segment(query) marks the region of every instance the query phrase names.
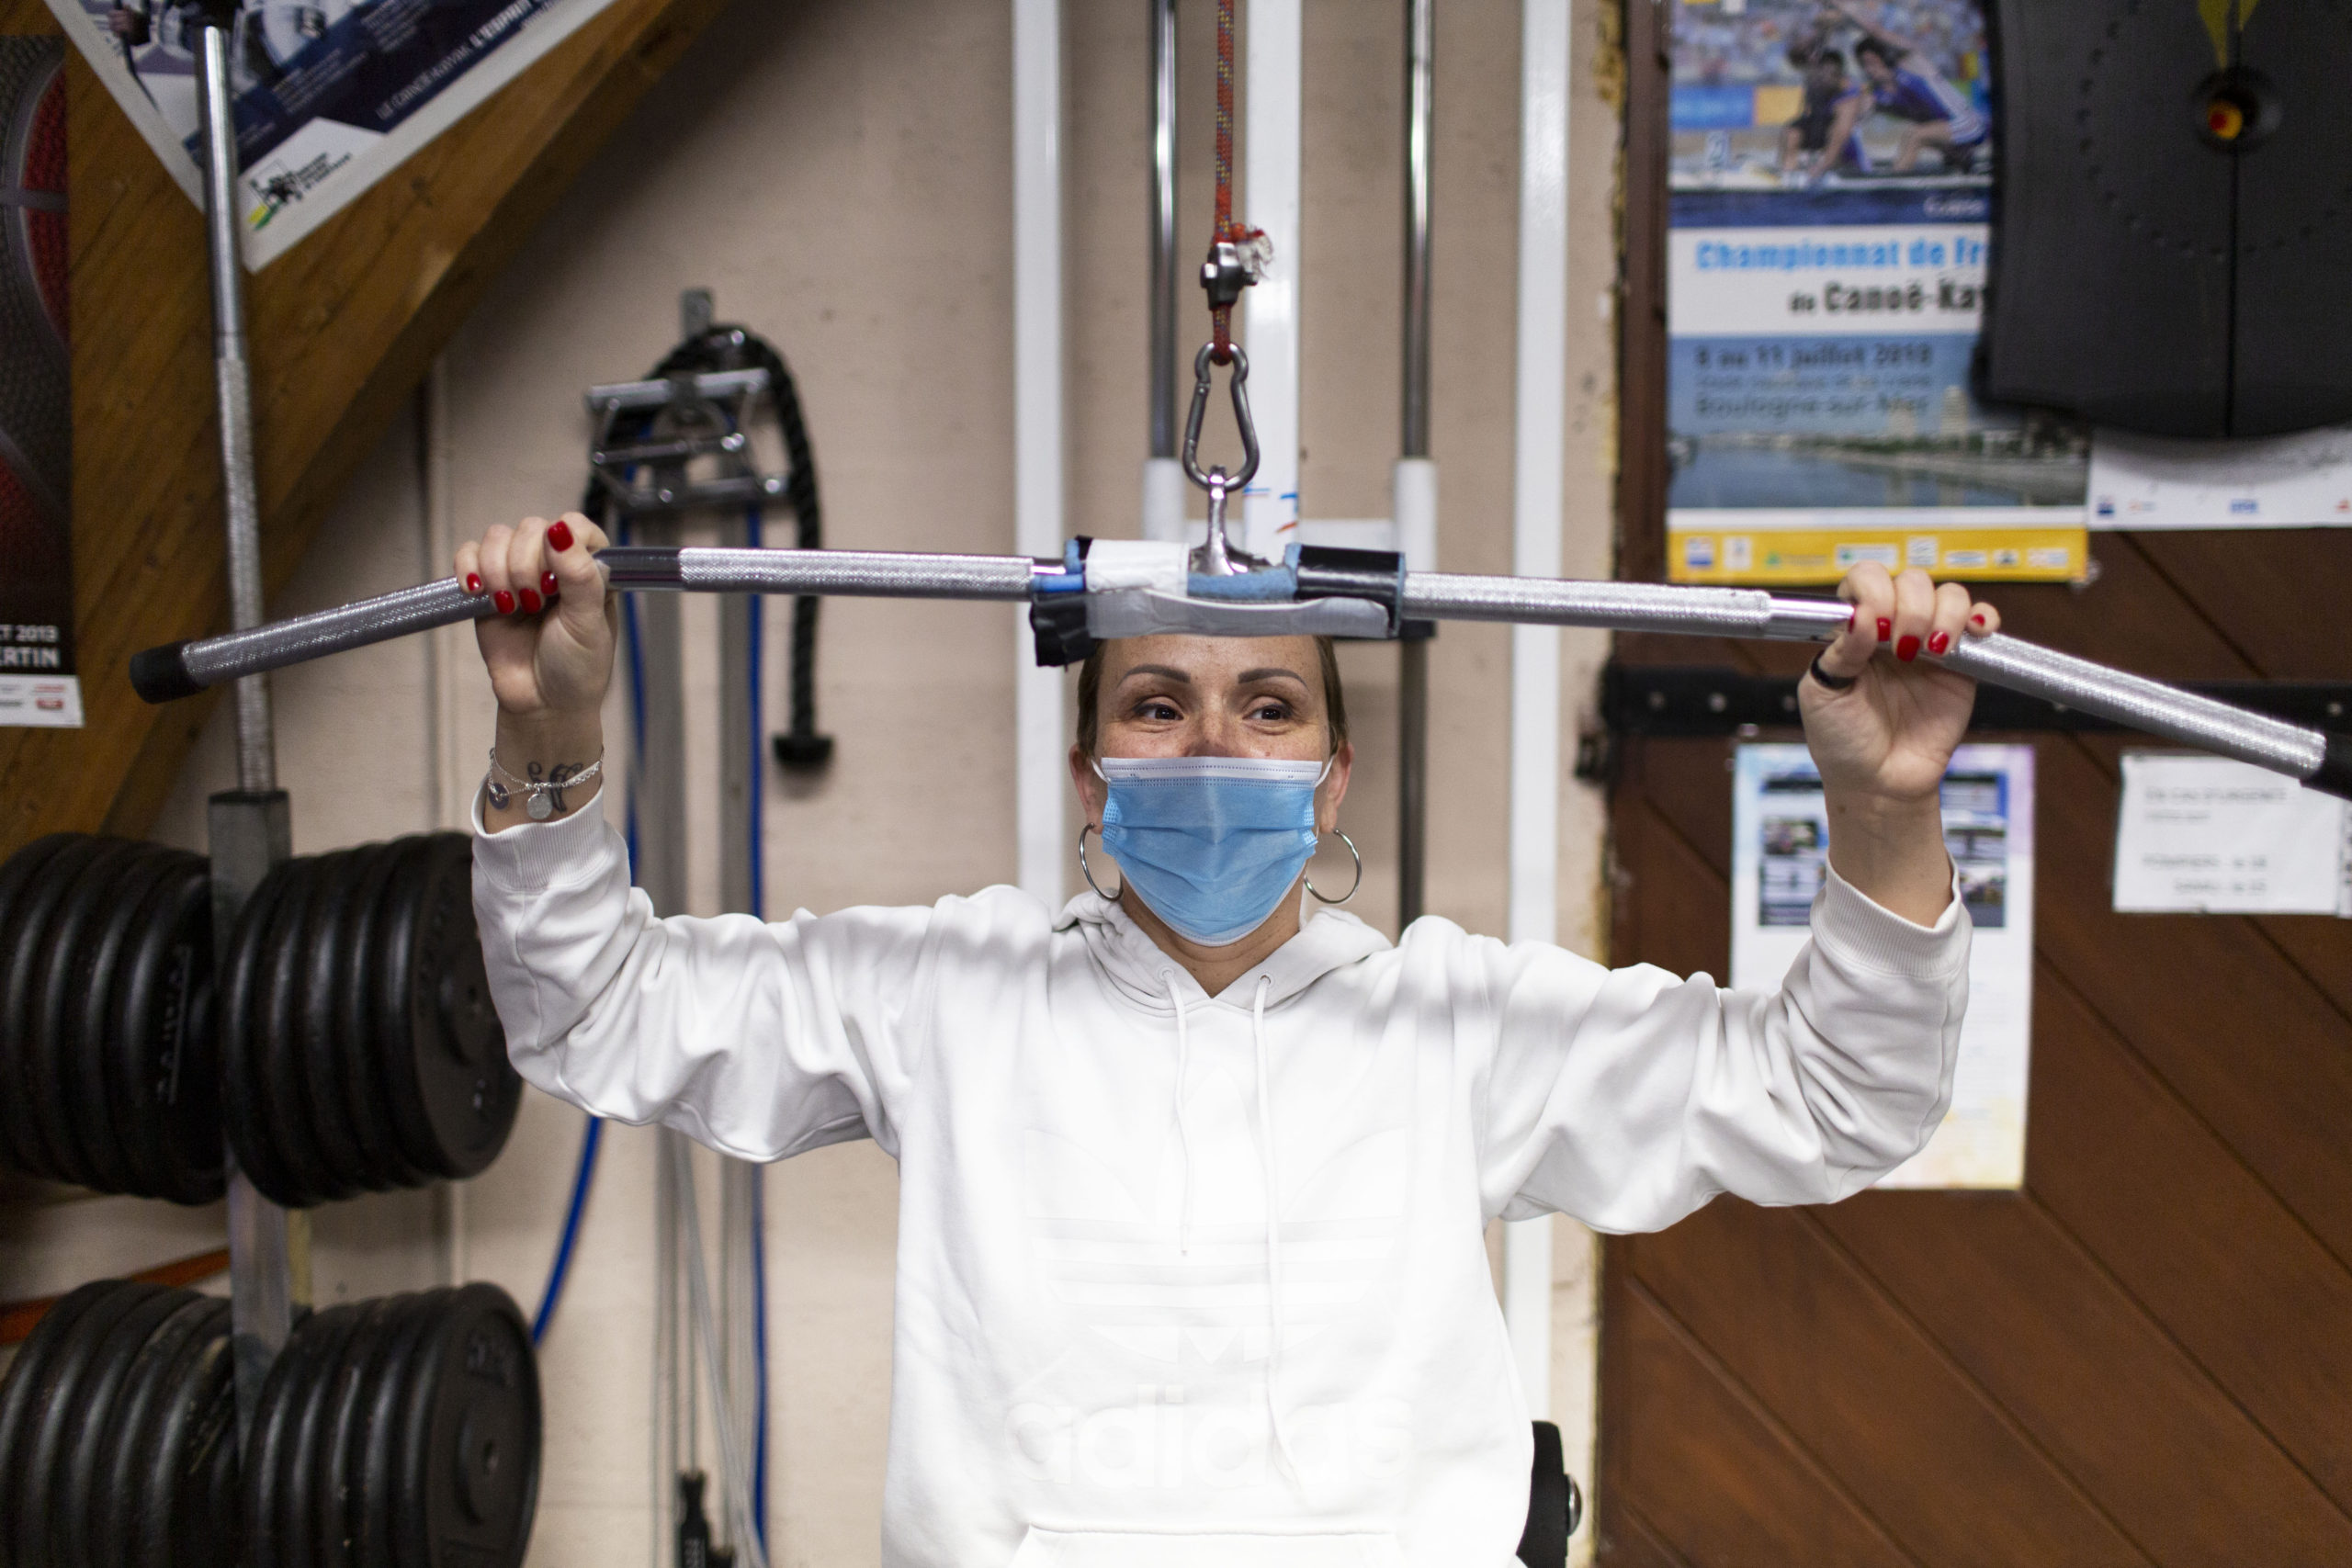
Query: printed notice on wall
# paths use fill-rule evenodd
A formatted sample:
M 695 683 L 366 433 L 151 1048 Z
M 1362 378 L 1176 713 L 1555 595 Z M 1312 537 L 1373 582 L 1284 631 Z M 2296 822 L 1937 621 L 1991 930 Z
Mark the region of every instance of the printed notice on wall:
M 229 63 L 241 162 L 240 191 L 246 265 L 257 268 L 275 259 L 610 3 L 601 0 L 239 0 L 229 33 Z M 200 201 L 196 28 L 176 0 L 48 0 L 66 32 L 191 199 Z
M 0 37 L 0 727 L 77 728 L 84 720 L 75 669 L 69 526 L 72 438 L 67 298 L 66 85 L 63 45 L 53 38 Z
M 2118 912 L 2265 913 L 2352 916 L 2352 805 L 2250 764 L 2211 756 L 2177 752 L 2136 751 L 2124 753 L 2112 903 Z
M 1857 0 L 1844 6 L 1774 0 L 1684 0 L 1675 8 L 1668 251 L 1668 577 L 1681 582 L 1828 583 L 1865 560 L 1977 580 L 2075 580 L 2085 575 L 2086 439 L 2072 424 L 1978 403 L 1970 379 L 1987 282 L 1992 167 L 1990 57 L 1978 0 Z
M 1945 838 L 1973 929 L 1968 1009 L 1962 1031 L 1953 1099 L 1945 1119 L 1926 1149 L 1879 1182 L 1882 1187 L 2005 1189 L 2022 1185 L 2031 996 L 2034 887 L 2033 821 L 2034 753 L 2030 746 L 1970 745 L 1956 750 L 1940 789 Z M 1810 910 L 1826 880 L 1828 842 L 1827 811 L 1818 773 L 1802 744 L 1749 744 L 1736 749 L 1734 823 L 1732 987 L 1775 990 L 1809 937 Z
M 2094 435 L 2090 465 L 2091 527 L 2096 529 L 2247 528 L 2352 525 L 2352 427 L 2335 427 L 2269 438 L 2225 440 L 2186 440 L 2102 430 Z

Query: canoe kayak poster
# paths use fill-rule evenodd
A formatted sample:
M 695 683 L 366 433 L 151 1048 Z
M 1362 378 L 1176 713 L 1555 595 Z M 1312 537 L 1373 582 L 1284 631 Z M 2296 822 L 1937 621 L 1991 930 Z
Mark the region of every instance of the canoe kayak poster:
M 1668 577 L 1679 582 L 1828 583 L 1864 560 L 1976 580 L 2079 580 L 2086 571 L 2086 434 L 2063 420 L 1979 403 L 1970 383 L 1988 271 L 1993 164 L 1990 54 L 1979 0 L 1675 0 L 1668 241 Z
M 240 162 L 245 265 L 255 269 L 275 259 L 610 3 L 594 0 L 240 0 L 227 38 Z M 48 0 L 64 30 L 192 200 L 199 201 L 197 28 L 177 0 Z

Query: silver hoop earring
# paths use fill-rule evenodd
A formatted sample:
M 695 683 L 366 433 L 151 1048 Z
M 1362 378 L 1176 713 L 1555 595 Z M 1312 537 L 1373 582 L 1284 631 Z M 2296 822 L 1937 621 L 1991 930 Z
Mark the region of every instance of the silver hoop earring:
M 1088 833 L 1097 831 L 1091 823 L 1082 825 L 1077 840 L 1077 852 L 1080 862 L 1082 874 L 1090 887 L 1095 894 L 1107 901 L 1115 902 L 1124 889 L 1124 878 L 1118 893 L 1106 893 L 1101 888 L 1093 877 L 1085 850 L 1085 840 Z
M 1355 875 L 1347 893 L 1336 898 L 1324 896 L 1315 886 L 1309 875 L 1304 880 L 1306 891 L 1323 904 L 1333 906 L 1341 905 L 1351 899 L 1360 888 L 1363 869 L 1360 852 L 1347 834 L 1335 829 L 1333 832 L 1350 851 L 1354 862 Z

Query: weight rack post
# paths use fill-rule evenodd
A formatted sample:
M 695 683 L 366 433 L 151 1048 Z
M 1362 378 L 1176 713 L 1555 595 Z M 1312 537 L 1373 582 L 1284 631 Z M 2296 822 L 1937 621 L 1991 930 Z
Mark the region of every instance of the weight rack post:
M 232 624 L 240 632 L 262 625 L 263 608 L 254 449 L 243 317 L 235 130 L 228 64 L 229 33 L 215 16 L 201 28 L 198 75 L 209 268 L 213 306 L 217 408 L 223 479 L 227 570 Z M 309 1296 L 308 1217 L 288 1212 L 262 1196 L 238 1169 L 232 1151 L 227 1156 L 234 1380 L 241 1446 L 251 1427 L 267 1370 L 290 1334 L 294 1312 Z M 216 961 L 226 955 L 238 912 L 272 868 L 291 855 L 288 795 L 277 787 L 272 719 L 266 673 L 243 675 L 234 685 L 239 789 L 213 796 L 208 814 Z

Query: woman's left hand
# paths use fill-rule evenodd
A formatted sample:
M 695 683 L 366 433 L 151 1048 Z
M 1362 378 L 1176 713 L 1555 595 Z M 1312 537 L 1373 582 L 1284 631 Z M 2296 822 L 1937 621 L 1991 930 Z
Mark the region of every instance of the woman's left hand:
M 1999 628 L 1999 613 L 1987 604 L 1973 603 L 1960 584 L 1935 585 L 1926 572 L 1912 568 L 1893 578 L 1882 565 L 1865 564 L 1848 573 L 1838 594 L 1855 607 L 1849 626 L 1820 654 L 1820 667 L 1834 677 L 1853 677 L 1854 685 L 1832 690 L 1809 675 L 1800 682 L 1799 694 L 1806 738 L 1827 794 L 1894 804 L 1933 799 L 1954 749 L 1966 732 L 1974 702 L 1974 681 L 1941 667 L 1935 659 L 1963 636 L 1987 636 Z M 1892 649 L 1892 658 L 1874 658 L 1882 648 Z

